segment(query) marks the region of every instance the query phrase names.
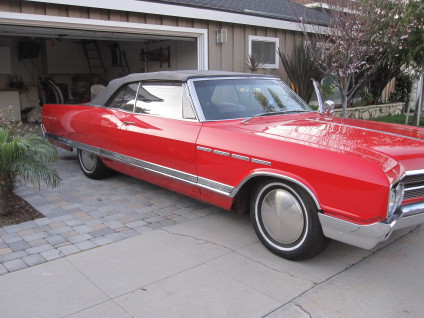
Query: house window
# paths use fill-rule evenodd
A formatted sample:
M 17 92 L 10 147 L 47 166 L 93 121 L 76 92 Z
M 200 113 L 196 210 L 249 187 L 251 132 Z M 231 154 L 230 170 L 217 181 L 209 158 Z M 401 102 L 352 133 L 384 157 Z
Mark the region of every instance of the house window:
M 256 36 L 249 36 L 249 56 L 256 56 L 257 60 L 261 62 L 263 68 L 271 68 L 278 69 L 279 65 L 278 55 L 277 51 L 279 47 L 279 38 Z

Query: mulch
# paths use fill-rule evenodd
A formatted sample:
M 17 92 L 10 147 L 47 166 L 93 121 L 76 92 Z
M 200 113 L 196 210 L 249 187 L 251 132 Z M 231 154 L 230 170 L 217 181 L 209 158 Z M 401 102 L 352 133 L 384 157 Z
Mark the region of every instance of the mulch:
M 30 205 L 29 203 L 19 196 L 15 194 L 13 194 L 9 201 L 10 203 L 7 208 L 6 215 L 0 213 L 0 228 L 11 225 L 33 220 L 44 217 L 44 215 L 39 212 Z

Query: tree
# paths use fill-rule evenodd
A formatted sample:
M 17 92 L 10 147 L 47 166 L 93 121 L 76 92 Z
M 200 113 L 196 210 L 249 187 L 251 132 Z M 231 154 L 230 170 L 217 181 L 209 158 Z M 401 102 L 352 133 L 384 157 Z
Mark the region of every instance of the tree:
M 418 126 L 420 119 L 420 108 L 422 108 L 424 89 L 423 85 L 424 71 L 424 2 L 420 1 L 411 1 L 408 5 L 408 9 L 405 18 L 405 22 L 411 29 L 410 35 L 406 40 L 403 46 L 397 53 L 398 58 L 406 65 L 413 78 L 413 90 L 415 94 L 411 93 L 412 97 L 408 106 L 408 110 L 406 120 L 406 124 L 408 120 L 409 109 L 415 108 L 415 110 L 412 124 Z
M 333 83 L 340 90 L 343 110 L 342 115 L 346 118 L 348 102 L 353 97 L 357 90 L 369 80 L 376 70 L 393 50 L 403 47 L 413 28 L 407 27 L 406 22 L 402 17 L 406 14 L 407 4 L 401 0 L 375 0 L 371 1 L 363 0 L 353 1 L 335 0 L 329 5 L 330 9 L 328 16 L 328 27 L 324 28 L 318 23 L 302 20 L 302 27 L 307 42 L 310 47 L 311 57 L 317 66 Z
M 33 133 L 29 133 L 19 129 L 15 129 L 16 125 L 5 120 L 3 116 L 0 119 L 0 214 L 6 214 L 9 200 L 12 198 L 17 181 L 30 182 L 38 189 L 42 182 L 52 187 L 57 187 L 61 179 L 52 165 L 57 157 L 56 149 L 51 145 L 42 137 Z
M 397 50 L 391 52 L 400 61 L 407 66 L 412 68 L 416 74 L 422 73 L 424 69 L 424 2 L 415 0 L 412 0 L 407 4 L 405 13 L 403 17 L 403 24 L 405 28 L 408 28 L 408 35 L 404 40 L 401 46 L 399 46 Z

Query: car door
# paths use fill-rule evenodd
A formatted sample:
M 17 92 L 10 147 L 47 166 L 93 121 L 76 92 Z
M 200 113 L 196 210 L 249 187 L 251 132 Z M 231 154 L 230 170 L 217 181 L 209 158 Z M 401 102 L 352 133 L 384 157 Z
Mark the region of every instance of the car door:
M 195 145 L 201 126 L 196 117 L 187 94 L 187 90 L 182 83 L 140 83 L 137 92 L 137 98 L 133 111 L 125 119 L 121 128 L 121 142 L 123 146 L 122 155 L 136 168 L 147 170 L 163 177 L 163 181 L 168 188 L 178 188 L 178 191 L 187 193 L 198 192 L 196 185 L 197 181 L 197 174 L 195 157 L 196 149 Z

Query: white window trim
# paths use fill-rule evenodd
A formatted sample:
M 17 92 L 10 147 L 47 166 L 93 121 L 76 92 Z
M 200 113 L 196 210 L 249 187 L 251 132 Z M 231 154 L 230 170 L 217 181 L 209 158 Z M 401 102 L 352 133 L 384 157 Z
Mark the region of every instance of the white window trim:
M 278 69 L 279 67 L 279 57 L 277 52 L 279 48 L 279 38 L 271 37 L 257 36 L 249 35 L 248 48 L 248 52 L 249 56 L 252 55 L 252 41 L 265 42 L 270 42 L 275 43 L 276 47 L 275 54 L 275 63 L 273 64 L 264 64 L 261 66 L 262 68 L 273 69 Z
M 118 32 L 134 34 L 138 34 L 143 33 L 155 35 L 163 35 L 173 37 L 191 37 L 196 38 L 197 42 L 198 62 L 198 70 L 208 70 L 208 29 L 182 27 L 162 25 L 154 25 L 138 23 L 79 18 L 41 15 L 33 14 L 26 14 L 6 12 L 0 12 L 0 24 L 19 26 L 28 26 L 52 28 L 61 29 L 68 29 L 85 30 L 107 32 Z

